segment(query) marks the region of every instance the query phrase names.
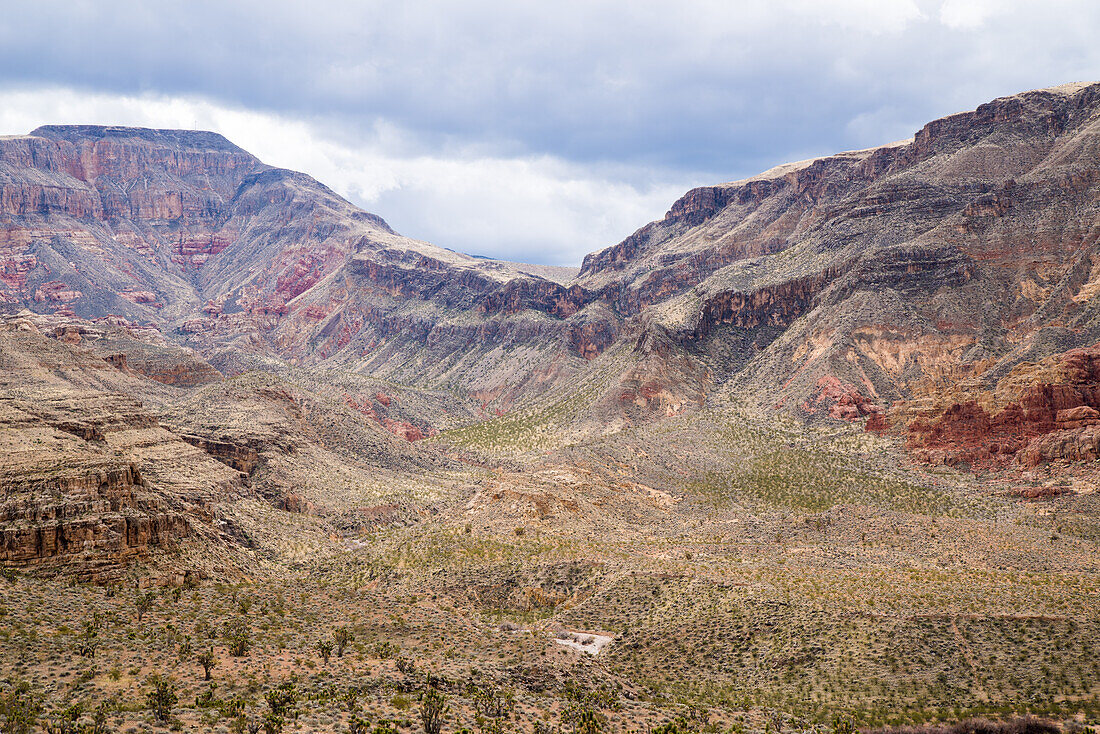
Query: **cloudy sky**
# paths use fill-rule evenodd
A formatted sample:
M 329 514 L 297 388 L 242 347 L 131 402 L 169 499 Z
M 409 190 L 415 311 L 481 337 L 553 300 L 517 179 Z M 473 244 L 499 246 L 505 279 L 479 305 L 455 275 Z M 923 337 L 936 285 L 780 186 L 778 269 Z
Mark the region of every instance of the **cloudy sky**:
M 907 138 L 926 121 L 1017 91 L 1100 77 L 1100 4 L 1093 0 L 683 0 L 675 2 L 568 0 L 299 2 L 0 0 L 0 134 L 24 133 L 44 123 L 93 123 L 214 129 L 271 164 L 307 171 L 362 207 L 382 215 L 401 233 L 461 251 L 544 263 L 576 264 L 587 252 L 611 245 L 663 212 L 688 187 L 740 178 L 780 163 Z

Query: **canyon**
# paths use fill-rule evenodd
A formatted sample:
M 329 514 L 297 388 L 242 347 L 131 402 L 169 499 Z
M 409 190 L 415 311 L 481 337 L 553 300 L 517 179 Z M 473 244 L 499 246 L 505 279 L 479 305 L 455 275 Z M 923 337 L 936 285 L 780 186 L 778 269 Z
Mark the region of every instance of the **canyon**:
M 779 166 L 747 179 L 692 189 L 663 216 L 572 268 L 482 259 L 408 238 L 306 174 L 269 166 L 215 132 L 53 124 L 0 141 L 0 555 L 11 603 L 33 607 L 44 588 L 62 602 L 66 631 L 38 620 L 50 652 L 36 657 L 22 633 L 0 636 L 8 660 L 35 658 L 40 676 L 60 675 L 57 644 L 79 626 L 83 605 L 125 618 L 120 588 L 164 596 L 156 632 L 118 631 L 109 648 L 116 679 L 92 671 L 96 696 L 122 695 L 136 679 L 183 663 L 186 650 L 219 647 L 227 690 L 250 696 L 281 679 L 311 681 L 314 702 L 368 670 L 379 680 L 371 704 L 391 718 L 437 674 L 472 726 L 480 686 L 513 685 L 523 703 L 523 731 L 569 709 L 544 697 L 577 680 L 606 721 L 658 726 L 703 701 L 724 728 L 762 725 L 768 711 L 849 713 L 866 727 L 1028 709 L 1041 699 L 1055 715 L 1099 712 L 1095 606 L 1100 444 L 1100 83 L 1021 92 L 924 125 L 910 140 Z M 206 623 L 230 617 L 254 626 L 264 679 Z M 363 644 L 316 666 L 317 642 L 339 627 L 357 631 Z M 355 707 L 309 722 L 318 731 L 350 729 Z M 199 705 L 197 682 L 190 725 L 219 718 Z M 560 642 L 598 639 L 598 652 Z M 393 657 L 393 639 L 418 658 Z

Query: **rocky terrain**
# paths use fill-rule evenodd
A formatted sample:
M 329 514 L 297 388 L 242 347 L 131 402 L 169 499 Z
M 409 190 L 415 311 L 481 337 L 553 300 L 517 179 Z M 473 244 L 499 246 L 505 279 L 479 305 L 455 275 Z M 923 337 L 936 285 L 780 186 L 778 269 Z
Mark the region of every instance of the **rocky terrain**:
M 30 718 L 54 731 L 413 731 L 441 700 L 444 731 L 835 731 L 1039 713 L 1078 733 L 1100 717 L 1097 461 L 1100 456 L 1100 84 L 1076 84 L 1007 97 L 926 125 L 907 141 L 778 167 L 748 179 L 690 190 L 664 217 L 570 269 L 483 260 L 408 239 L 306 175 L 268 166 L 213 132 L 51 125 L 0 142 L 0 722 L 9 729 Z

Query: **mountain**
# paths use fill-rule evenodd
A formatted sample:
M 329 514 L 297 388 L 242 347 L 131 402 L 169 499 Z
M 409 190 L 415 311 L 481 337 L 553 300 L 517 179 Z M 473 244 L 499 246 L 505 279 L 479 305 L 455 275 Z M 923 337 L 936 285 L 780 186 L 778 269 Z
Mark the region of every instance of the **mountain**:
M 401 237 L 376 216 L 360 211 L 308 176 L 267 166 L 214 133 L 91 127 L 48 127 L 1 141 L 4 300 L 16 306 L 93 318 L 116 314 L 134 322 L 158 324 L 170 338 L 197 348 L 230 373 L 251 367 L 250 355 L 303 365 L 325 363 L 405 384 L 466 392 L 498 412 L 553 399 L 564 386 L 599 373 L 588 420 L 615 426 L 732 396 L 807 419 L 885 416 L 883 423 L 906 424 L 918 407 L 923 420 L 935 419 L 962 381 L 992 384 L 1018 365 L 1100 341 L 1096 320 L 1098 146 L 1100 85 L 1076 84 L 1007 97 L 928 124 L 909 141 L 778 167 L 747 180 L 690 190 L 665 216 L 614 246 L 586 257 L 579 273 L 472 258 Z

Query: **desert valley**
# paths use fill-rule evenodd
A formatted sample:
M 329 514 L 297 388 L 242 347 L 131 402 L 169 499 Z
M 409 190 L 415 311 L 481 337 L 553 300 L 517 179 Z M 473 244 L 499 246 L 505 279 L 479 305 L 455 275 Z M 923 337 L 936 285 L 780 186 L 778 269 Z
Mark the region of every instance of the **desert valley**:
M 1085 732 L 1100 716 L 1100 83 L 1082 83 L 1017 94 L 926 124 L 907 141 L 779 166 L 747 179 L 688 190 L 664 216 L 571 268 L 474 257 L 408 238 L 306 174 L 269 166 L 216 132 L 56 124 L 0 140 L 0 709 L 6 732 L 210 731 L 219 732 L 837 732 L 944 726 L 983 717 L 964 732 Z

